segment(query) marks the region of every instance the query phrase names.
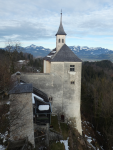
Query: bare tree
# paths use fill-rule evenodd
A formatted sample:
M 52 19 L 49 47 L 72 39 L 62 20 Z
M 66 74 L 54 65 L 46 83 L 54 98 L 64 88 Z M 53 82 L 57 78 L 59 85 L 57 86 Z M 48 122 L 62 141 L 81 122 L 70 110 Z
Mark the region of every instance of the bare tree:
M 7 91 L 11 83 L 11 74 L 16 73 L 14 72 L 18 71 L 18 68 L 16 64 L 17 60 L 21 59 L 19 58 L 24 58 L 23 53 L 22 51 L 24 50 L 20 47 L 20 43 L 19 42 L 15 42 L 9 41 L 11 42 L 7 42 L 6 45 L 6 49 L 4 53 L 4 55 L 3 53 L 0 57 L 0 92 L 5 91 Z
M 8 41 L 6 44 L 6 54 L 9 59 L 10 63 L 9 65 L 10 73 L 12 74 L 16 72 L 17 70 L 16 61 L 20 59 L 19 58 L 23 57 L 23 53 L 22 52 L 24 51 L 20 45 L 20 42 L 15 41 L 17 42 L 14 41 L 12 42 L 13 41 Z
M 7 91 L 8 89 L 9 84 L 10 86 L 11 80 L 11 74 L 9 68 L 9 59 L 8 61 L 7 57 L 3 56 L 0 58 L 0 91 L 2 92 L 3 91 Z

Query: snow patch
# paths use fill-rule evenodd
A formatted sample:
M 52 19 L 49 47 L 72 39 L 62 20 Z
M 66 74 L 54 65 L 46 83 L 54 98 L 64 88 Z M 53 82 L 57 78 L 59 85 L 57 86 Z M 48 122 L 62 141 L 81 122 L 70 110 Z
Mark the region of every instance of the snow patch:
M 92 137 L 88 137 L 86 134 L 85 137 L 87 137 L 87 140 L 90 144 L 92 141 Z
M 60 140 L 60 144 L 61 143 L 63 143 L 65 147 L 65 150 L 69 150 L 68 141 L 69 137 L 68 136 L 67 140 Z M 56 143 L 59 142 L 59 141 L 56 141 Z
M 51 58 L 52 55 L 51 55 L 46 56 Z
M 20 84 L 25 84 L 22 82 L 20 82 Z
M 101 137 L 101 133 L 99 131 L 95 131 L 100 135 Z
M 5 134 L 1 134 L 0 132 L 0 138 L 3 139 L 3 144 L 6 140 L 6 138 L 8 134 L 8 131 L 6 131 Z M 1 150 L 1 149 L 0 148 L 0 150 Z
M 5 150 L 6 148 L 2 145 L 0 145 L 0 150 Z
M 20 60 L 17 62 L 22 63 L 26 60 Z
M 60 140 L 61 143 L 64 143 L 65 149 L 65 150 L 69 150 L 68 142 L 68 138 L 67 140 Z
M 7 101 L 6 104 L 9 105 L 10 105 L 10 101 Z
M 51 53 L 56 53 L 56 51 L 52 51 Z

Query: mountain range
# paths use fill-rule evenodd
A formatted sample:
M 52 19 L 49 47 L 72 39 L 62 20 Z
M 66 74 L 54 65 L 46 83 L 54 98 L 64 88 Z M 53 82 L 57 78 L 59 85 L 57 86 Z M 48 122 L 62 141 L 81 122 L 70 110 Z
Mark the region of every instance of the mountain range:
M 84 61 L 84 60 L 87 61 L 93 61 L 107 59 L 113 61 L 113 51 L 105 48 L 99 47 L 94 47 L 82 46 L 84 47 L 78 46 L 69 46 L 69 47 L 78 57 Z M 31 53 L 35 58 L 38 57 L 43 57 L 49 54 L 52 49 L 41 47 L 43 46 L 37 46 L 33 44 L 31 45 L 24 48 L 24 49 L 26 53 Z
M 99 47 L 95 47 L 81 46 L 83 47 L 79 46 L 69 46 L 69 47 L 78 57 L 84 61 L 94 61 L 105 60 L 105 59 L 109 60 L 113 62 L 113 51 L 105 48 Z M 42 46 L 37 46 L 33 44 L 32 45 L 25 47 L 19 47 L 23 49 L 22 51 L 25 53 L 29 53 L 33 55 L 36 58 L 40 57 L 44 57 L 48 55 L 52 49 L 46 48 L 45 48 Z

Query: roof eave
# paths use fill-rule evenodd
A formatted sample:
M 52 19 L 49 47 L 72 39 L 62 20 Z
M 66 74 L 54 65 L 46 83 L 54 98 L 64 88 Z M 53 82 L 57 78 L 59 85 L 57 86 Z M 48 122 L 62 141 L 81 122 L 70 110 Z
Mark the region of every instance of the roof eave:
M 57 34 L 54 36 L 61 35 L 68 35 L 65 33 L 63 34 Z

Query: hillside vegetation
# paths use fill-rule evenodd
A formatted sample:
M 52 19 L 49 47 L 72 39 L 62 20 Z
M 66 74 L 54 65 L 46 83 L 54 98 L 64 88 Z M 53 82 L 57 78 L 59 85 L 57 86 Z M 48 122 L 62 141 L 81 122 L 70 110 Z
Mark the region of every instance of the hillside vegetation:
M 103 144 L 105 149 L 109 150 L 112 149 L 113 145 L 113 66 L 112 62 L 111 62 L 107 60 L 102 60 L 104 61 L 96 62 L 85 62 L 83 63 L 82 76 L 82 90 L 81 95 L 82 107 L 81 105 L 82 114 L 94 125 L 95 129 L 96 130 L 101 131 L 99 132 L 103 135 L 102 139 L 100 139 L 101 144 Z
M 81 96 L 81 106 L 82 118 L 84 121 L 83 125 L 85 129 L 86 128 L 84 124 L 85 124 L 86 119 L 89 123 L 89 124 L 94 126 L 94 132 L 99 131 L 97 132 L 101 133 L 100 138 L 97 137 L 98 144 L 103 145 L 103 149 L 107 150 L 111 150 L 113 146 L 113 64 L 111 61 L 107 60 L 102 60 L 104 61 L 94 62 L 83 62 L 82 71 L 82 75 Z M 19 70 L 16 66 L 16 62 L 19 60 L 23 60 L 27 58 L 26 57 L 20 50 L 19 52 L 17 48 L 12 51 L 7 51 L 0 49 L 0 100 L 4 101 L 3 100 L 3 92 L 8 91 L 8 89 L 11 83 L 10 78 L 11 80 L 11 75 L 17 71 Z M 67 137 L 69 137 L 69 142 L 70 150 L 77 149 L 79 146 L 79 149 L 83 150 L 87 149 L 88 150 L 87 144 L 86 142 L 86 146 L 82 145 L 78 142 L 78 138 L 79 136 L 76 130 L 69 125 L 62 123 L 59 124 L 55 122 L 56 120 L 52 119 L 54 126 L 54 130 L 55 130 L 62 133 L 63 137 L 66 141 Z M 0 133 L 4 134 L 6 130 L 6 126 L 8 123 L 7 116 L 4 117 L 4 114 L 8 113 L 9 106 L 8 105 L 4 105 L 5 108 L 0 107 L 0 124 L 1 122 L 0 129 Z M 21 68 L 23 71 L 27 71 L 26 68 L 30 66 L 34 67 L 37 69 L 43 70 L 42 69 L 43 60 L 41 59 L 34 60 L 29 58 L 29 63 Z M 58 143 L 62 148 L 62 150 L 65 148 L 62 144 Z M 53 146 L 54 144 L 53 142 L 50 149 L 53 150 Z M 60 128 L 57 127 L 60 126 Z M 84 132 L 83 135 L 84 137 Z

